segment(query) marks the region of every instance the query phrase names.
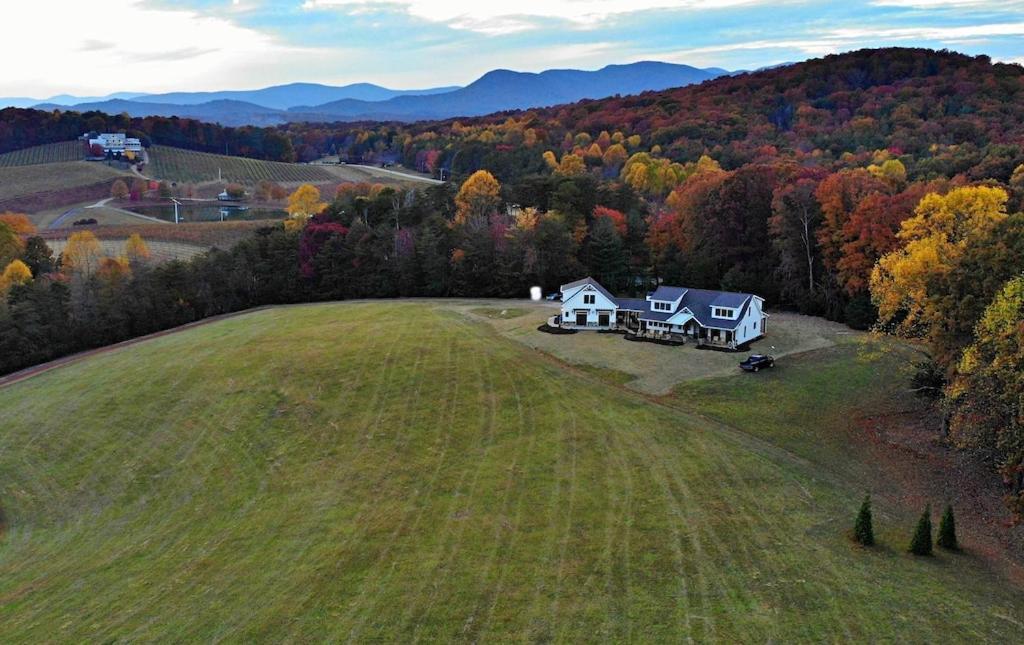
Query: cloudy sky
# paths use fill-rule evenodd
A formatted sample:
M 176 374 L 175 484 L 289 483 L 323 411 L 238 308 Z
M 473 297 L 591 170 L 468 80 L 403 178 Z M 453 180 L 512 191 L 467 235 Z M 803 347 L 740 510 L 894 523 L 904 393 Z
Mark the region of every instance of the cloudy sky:
M 494 67 L 534 72 L 555 67 L 597 68 L 610 63 L 657 60 L 734 69 L 748 69 L 864 47 L 892 45 L 946 48 L 1024 64 L 1024 0 L 845 0 L 838 2 L 807 0 L 321 0 L 25 0 L 4 6 L 4 38 L 0 40 L 0 96 L 48 97 L 60 93 L 99 95 L 117 91 L 155 92 L 177 90 L 245 89 L 301 80 L 337 84 L 368 81 L 401 89 L 468 83 Z

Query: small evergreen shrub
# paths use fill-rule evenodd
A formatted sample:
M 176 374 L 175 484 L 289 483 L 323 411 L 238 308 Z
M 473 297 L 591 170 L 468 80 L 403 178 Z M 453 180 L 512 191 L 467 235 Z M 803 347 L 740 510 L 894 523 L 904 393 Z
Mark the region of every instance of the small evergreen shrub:
M 917 526 L 908 550 L 913 554 L 923 556 L 929 556 L 933 554 L 932 530 L 932 525 L 930 515 L 930 506 L 926 506 L 925 510 L 918 522 Z
M 870 495 L 866 495 L 857 515 L 854 527 L 854 537 L 855 541 L 864 546 L 872 546 L 875 542 L 873 531 L 871 504 Z
M 959 549 L 958 541 L 956 535 L 956 531 L 954 514 L 951 505 L 947 505 L 940 522 L 940 525 L 937 540 L 937 544 L 944 549 L 955 551 Z

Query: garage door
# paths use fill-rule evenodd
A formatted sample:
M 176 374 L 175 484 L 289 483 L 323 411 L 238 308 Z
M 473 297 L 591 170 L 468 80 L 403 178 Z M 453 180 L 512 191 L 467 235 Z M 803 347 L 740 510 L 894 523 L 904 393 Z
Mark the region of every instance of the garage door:
M 587 314 L 584 312 L 576 312 L 576 325 L 581 326 L 586 326 L 587 322 Z
M 599 326 L 605 327 L 609 325 L 609 314 L 605 313 L 599 313 Z

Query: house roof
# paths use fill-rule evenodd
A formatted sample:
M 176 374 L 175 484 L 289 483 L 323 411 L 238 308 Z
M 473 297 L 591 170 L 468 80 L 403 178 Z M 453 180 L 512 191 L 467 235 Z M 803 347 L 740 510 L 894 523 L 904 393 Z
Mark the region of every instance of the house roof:
M 588 276 L 586 278 L 562 285 L 561 284 L 560 291 L 564 294 L 568 291 L 572 291 L 578 288 L 581 288 L 587 285 L 591 286 L 601 293 L 610 300 L 616 301 L 615 297 L 594 279 Z M 569 299 L 567 297 L 563 296 L 563 300 Z
M 576 293 L 578 289 L 590 285 L 614 302 L 621 309 L 639 312 L 642 320 L 664 322 L 676 315 L 685 307 L 701 326 L 734 331 L 742 321 L 754 297 L 750 294 L 678 287 L 661 286 L 648 297 L 652 300 L 673 301 L 682 296 L 681 304 L 672 311 L 657 311 L 652 309 L 652 302 L 646 299 L 628 298 L 616 298 L 590 276 L 561 286 L 562 293 L 574 292 L 562 299 L 567 299 Z M 713 317 L 713 307 L 722 307 L 739 309 L 739 314 L 735 320 Z
M 657 300 L 673 302 L 678 299 L 686 293 L 687 289 L 682 287 L 664 286 L 659 286 L 649 297 L 653 300 Z
M 747 294 L 727 292 L 716 292 L 719 294 L 711 301 L 710 306 L 731 308 L 736 309 L 742 307 L 743 305 L 750 296 Z
M 751 298 L 751 294 L 745 294 L 697 289 L 690 289 L 681 305 L 687 307 L 702 326 L 731 330 L 735 329 L 744 317 Z M 733 307 L 741 307 L 738 318 L 734 320 L 719 318 L 712 316 L 712 306 Z M 728 304 L 719 304 L 722 302 L 739 303 L 738 305 Z

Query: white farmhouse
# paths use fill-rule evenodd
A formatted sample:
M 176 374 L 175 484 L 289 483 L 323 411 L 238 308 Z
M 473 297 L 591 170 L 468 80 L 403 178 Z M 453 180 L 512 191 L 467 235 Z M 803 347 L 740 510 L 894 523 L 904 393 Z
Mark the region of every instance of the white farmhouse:
M 110 153 L 116 155 L 121 155 L 127 152 L 131 152 L 136 156 L 142 153 L 142 145 L 140 139 L 127 137 L 124 133 L 103 133 L 94 138 L 89 138 L 89 146 L 99 145 L 105 153 Z
M 617 298 L 592 278 L 588 277 L 562 286 L 562 312 L 554 321 L 558 326 L 568 329 L 621 330 L 640 336 L 678 340 L 692 339 L 699 344 L 735 349 L 765 335 L 768 314 L 764 312 L 764 298 L 751 294 L 662 286 L 642 299 Z

